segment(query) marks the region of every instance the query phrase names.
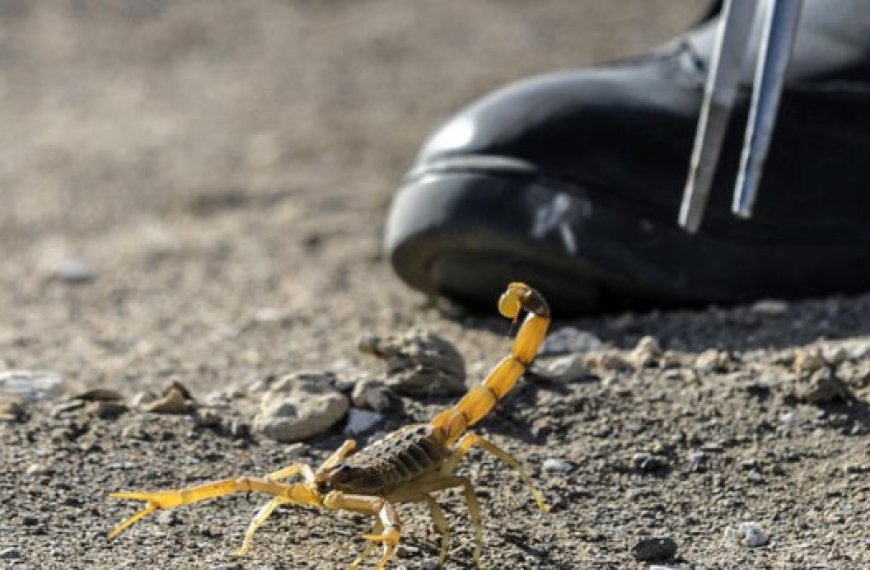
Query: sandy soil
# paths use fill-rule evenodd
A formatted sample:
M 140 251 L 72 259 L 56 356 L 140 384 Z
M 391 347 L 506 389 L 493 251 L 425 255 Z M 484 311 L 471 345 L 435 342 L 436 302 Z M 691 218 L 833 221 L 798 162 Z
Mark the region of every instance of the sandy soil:
M 241 394 L 220 413 L 242 424 L 251 420 L 245 387 L 265 377 L 306 369 L 378 373 L 382 365 L 355 350 L 356 338 L 426 325 L 456 343 L 474 372 L 505 354 L 507 326 L 495 318 L 443 310 L 396 280 L 380 254 L 379 241 L 391 194 L 428 132 L 469 100 L 513 79 L 641 51 L 688 27 L 701 10 L 694 3 L 659 0 L 503 2 L 369 0 L 364 2 L 104 0 L 36 3 L 0 1 L 0 231 L 4 262 L 0 266 L 0 370 L 52 371 L 64 379 L 64 393 L 95 387 L 113 388 L 128 397 L 178 380 L 202 400 L 238 388 Z M 683 567 L 853 568 L 870 565 L 869 335 L 870 296 L 765 306 L 604 316 L 557 323 L 590 331 L 625 358 L 642 337 L 651 334 L 668 353 L 642 366 L 591 365 L 588 377 L 569 385 L 528 379 L 480 429 L 523 460 L 555 508 L 543 516 L 513 474 L 476 452 L 463 470 L 476 481 L 485 512 L 487 565 L 521 568 L 643 568 L 631 550 L 642 538 L 671 537 L 678 551 L 662 563 Z M 24 418 L 0 423 L 0 566 L 27 568 L 340 568 L 353 558 L 369 525 L 364 517 L 282 508 L 262 530 L 248 558 L 231 556 L 261 498 L 238 496 L 156 516 L 109 545 L 104 534 L 133 509 L 106 496 L 117 489 L 175 487 L 243 473 L 260 474 L 298 460 L 319 462 L 344 439 L 341 425 L 303 445 L 281 445 L 260 437 L 206 428 L 192 417 L 129 411 L 111 420 L 64 403 L 61 396 L 24 403 Z M 799 396 L 801 356 L 818 348 L 851 396 L 845 400 L 809 404 Z M 396 567 L 430 568 L 438 553 L 437 536 L 420 506 L 403 507 L 407 533 Z M 454 532 L 448 567 L 470 568 L 472 537 L 464 507 L 454 493 L 443 500 Z M 404 398 L 403 409 L 387 416 L 379 431 L 427 419 L 449 400 Z M 725 531 L 753 520 L 771 537 L 765 546 L 746 547 Z M 708 348 L 728 352 L 720 361 L 696 360 Z M 543 470 L 546 459 L 563 460 L 564 471 Z

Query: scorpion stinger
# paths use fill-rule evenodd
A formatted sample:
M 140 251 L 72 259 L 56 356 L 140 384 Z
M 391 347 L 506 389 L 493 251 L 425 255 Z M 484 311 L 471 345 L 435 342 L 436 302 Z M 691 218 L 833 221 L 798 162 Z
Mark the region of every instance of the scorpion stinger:
M 510 354 L 495 366 L 480 385 L 471 390 L 452 408 L 440 413 L 432 420 L 431 425 L 444 432 L 443 444 L 452 444 L 469 428 L 485 417 L 493 408 L 514 386 L 534 358 L 545 337 L 550 321 L 550 310 L 546 301 L 540 293 L 523 283 L 514 282 L 509 284 L 507 289 L 499 299 L 499 310 L 505 318 L 516 319 L 522 309 L 529 312 L 511 347 Z
M 518 460 L 494 444 L 466 429 L 482 420 L 513 387 L 531 362 L 544 339 L 550 320 L 549 307 L 541 294 L 524 283 L 510 283 L 499 300 L 499 312 L 509 319 L 517 319 L 523 310 L 528 313 L 506 357 L 493 368 L 481 385 L 472 389 L 454 406 L 437 415 L 431 423 L 406 426 L 354 454 L 356 443 L 349 439 L 315 471 L 309 465 L 295 464 L 261 478 L 251 477 L 230 478 L 183 489 L 152 492 L 121 492 L 111 494 L 114 498 L 145 501 L 145 507 L 116 526 L 107 536 L 110 540 L 144 517 L 160 509 L 168 509 L 234 493 L 256 491 L 274 497 L 258 511 L 247 530 L 239 554 L 244 554 L 251 546 L 254 533 L 280 504 L 292 504 L 368 514 L 376 519 L 372 533 L 364 536 L 370 542 L 349 567 L 357 568 L 378 543 L 383 547 L 376 569 L 383 569 L 393 556 L 400 539 L 401 527 L 395 505 L 405 503 L 425 503 L 441 538 L 439 566 L 443 566 L 448 552 L 449 525 L 432 493 L 451 488 L 461 488 L 475 532 L 474 563 L 480 569 L 483 540 L 481 509 L 470 479 L 453 474 L 461 460 L 474 445 L 490 453 L 517 471 L 542 510 L 549 508 Z M 285 483 L 281 480 L 299 475 L 302 482 Z

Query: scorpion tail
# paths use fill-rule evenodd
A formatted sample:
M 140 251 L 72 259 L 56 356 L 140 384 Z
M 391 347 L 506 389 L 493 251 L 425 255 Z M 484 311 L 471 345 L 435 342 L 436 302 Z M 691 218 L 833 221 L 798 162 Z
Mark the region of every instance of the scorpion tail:
M 550 309 L 544 297 L 536 290 L 521 282 L 511 282 L 501 296 L 498 305 L 499 311 L 504 317 L 515 320 L 523 309 L 528 313 L 511 347 L 510 354 L 499 362 L 490 372 L 481 384 L 468 392 L 455 406 L 440 413 L 432 420 L 431 425 L 442 431 L 445 445 L 450 445 L 460 438 L 468 428 L 483 419 L 493 408 L 514 386 L 534 358 L 545 337 L 550 320 Z

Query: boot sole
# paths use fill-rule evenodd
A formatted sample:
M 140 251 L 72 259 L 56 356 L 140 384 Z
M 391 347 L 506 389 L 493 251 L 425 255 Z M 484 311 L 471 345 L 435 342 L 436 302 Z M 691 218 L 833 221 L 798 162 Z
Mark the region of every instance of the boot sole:
M 860 291 L 870 286 L 870 248 L 846 244 L 783 243 L 740 231 L 742 222 L 732 221 L 692 236 L 677 227 L 675 219 L 651 216 L 634 205 L 602 199 L 599 193 L 518 170 L 499 172 L 452 171 L 439 169 L 415 173 L 396 194 L 388 222 L 385 247 L 396 273 L 410 285 L 428 293 L 445 295 L 467 303 L 488 304 L 508 281 L 524 280 L 541 290 L 559 311 L 573 313 L 656 305 L 742 302 L 763 297 L 793 298 L 826 293 Z M 843 287 L 832 291 L 831 284 Z

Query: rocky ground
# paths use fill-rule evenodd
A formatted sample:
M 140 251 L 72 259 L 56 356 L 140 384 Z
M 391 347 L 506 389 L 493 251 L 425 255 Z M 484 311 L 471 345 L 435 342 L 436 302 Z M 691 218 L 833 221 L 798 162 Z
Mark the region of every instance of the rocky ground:
M 508 325 L 494 316 L 468 314 L 420 296 L 398 283 L 381 257 L 379 241 L 389 196 L 427 133 L 466 101 L 514 78 L 630 53 L 658 43 L 691 23 L 700 10 L 692 2 L 648 1 L 605 2 L 329 2 L 93 1 L 42 3 L 0 1 L 0 200 L 4 263 L 0 264 L 0 488 L 0 566 L 20 568 L 342 568 L 359 550 L 370 522 L 361 516 L 283 507 L 263 527 L 246 559 L 232 555 L 262 497 L 241 495 L 152 516 L 109 544 L 104 535 L 135 508 L 106 495 L 120 489 L 177 487 L 239 474 L 262 474 L 298 460 L 318 464 L 351 433 L 363 443 L 409 422 L 426 421 L 506 353 Z M 554 509 L 541 514 L 516 476 L 488 456 L 473 451 L 461 470 L 476 482 L 485 513 L 487 565 L 521 568 L 713 567 L 854 568 L 870 565 L 870 296 L 556 319 L 553 333 L 534 369 L 478 430 L 522 459 Z M 438 555 L 438 538 L 423 507 L 402 506 L 406 534 L 395 567 L 432 568 Z M 441 498 L 453 531 L 448 567 L 469 568 L 473 542 L 465 507 L 455 492 Z M 287 401 L 312 400 L 313 418 L 294 423 Z

